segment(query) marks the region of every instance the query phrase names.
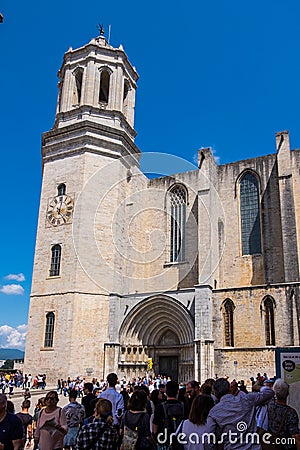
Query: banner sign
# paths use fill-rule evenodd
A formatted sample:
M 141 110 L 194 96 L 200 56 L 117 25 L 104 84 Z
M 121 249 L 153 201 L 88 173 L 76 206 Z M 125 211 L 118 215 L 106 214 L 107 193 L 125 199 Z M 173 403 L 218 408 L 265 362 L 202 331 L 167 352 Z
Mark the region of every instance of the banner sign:
M 288 383 L 290 387 L 289 392 L 288 403 L 291 407 L 295 408 L 300 419 L 300 347 L 284 347 L 280 348 L 276 348 L 275 352 L 276 370 L 276 377 L 281 378 Z

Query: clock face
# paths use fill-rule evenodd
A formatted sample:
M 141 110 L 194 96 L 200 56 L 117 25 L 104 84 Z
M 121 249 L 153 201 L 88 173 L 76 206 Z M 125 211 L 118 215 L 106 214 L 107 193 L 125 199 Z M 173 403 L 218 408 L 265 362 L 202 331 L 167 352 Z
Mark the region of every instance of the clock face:
M 70 196 L 66 195 L 60 195 L 53 198 L 49 199 L 47 211 L 47 214 L 46 214 L 48 222 L 53 226 L 57 226 L 65 224 L 71 222 L 74 205 L 74 201 Z

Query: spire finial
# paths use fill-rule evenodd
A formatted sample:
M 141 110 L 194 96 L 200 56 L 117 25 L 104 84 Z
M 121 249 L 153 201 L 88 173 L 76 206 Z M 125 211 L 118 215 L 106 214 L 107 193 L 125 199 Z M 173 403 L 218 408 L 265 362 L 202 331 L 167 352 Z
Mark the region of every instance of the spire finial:
M 100 36 L 104 36 L 105 32 L 104 33 L 104 28 L 102 24 L 98 24 L 97 29 L 98 27 Z

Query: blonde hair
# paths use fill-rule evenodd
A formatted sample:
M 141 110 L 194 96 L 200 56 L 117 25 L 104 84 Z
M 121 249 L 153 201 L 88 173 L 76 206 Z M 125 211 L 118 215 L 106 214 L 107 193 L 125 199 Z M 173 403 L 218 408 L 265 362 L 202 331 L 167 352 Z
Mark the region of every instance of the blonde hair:
M 112 425 L 113 421 L 112 408 L 112 404 L 109 400 L 102 398 L 100 398 L 97 402 L 95 408 L 97 415 L 104 419 L 105 419 L 105 421 L 108 425 Z

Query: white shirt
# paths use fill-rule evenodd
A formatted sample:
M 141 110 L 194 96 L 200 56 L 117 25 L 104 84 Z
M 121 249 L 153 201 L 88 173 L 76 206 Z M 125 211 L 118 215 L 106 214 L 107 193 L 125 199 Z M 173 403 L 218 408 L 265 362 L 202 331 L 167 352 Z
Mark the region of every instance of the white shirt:
M 188 420 L 185 420 L 183 423 L 182 430 L 179 432 L 182 433 L 182 437 L 180 438 L 180 442 L 184 444 L 184 450 L 204 450 L 203 440 L 202 437 L 203 433 L 206 433 L 206 425 L 200 425 L 194 424 Z M 176 434 L 178 434 L 181 427 L 181 425 L 177 428 Z

